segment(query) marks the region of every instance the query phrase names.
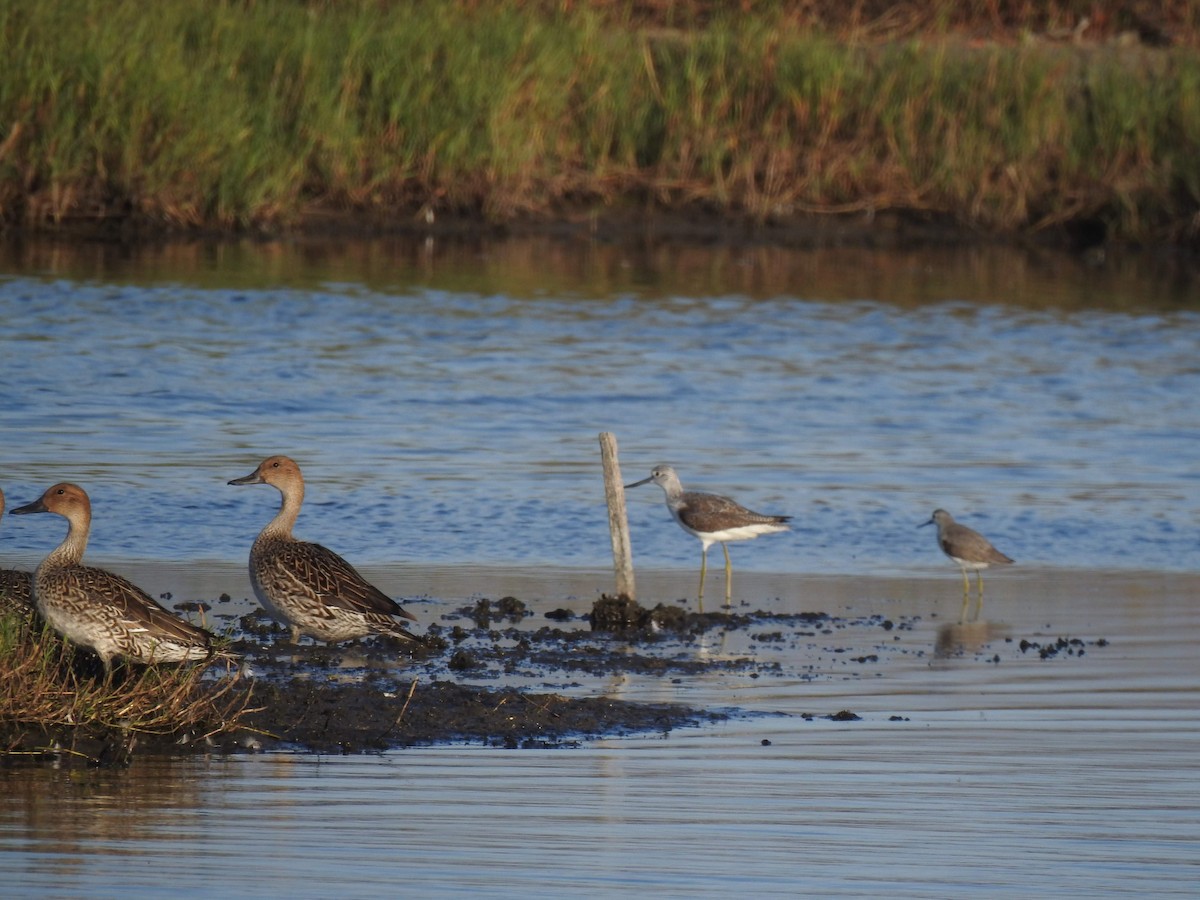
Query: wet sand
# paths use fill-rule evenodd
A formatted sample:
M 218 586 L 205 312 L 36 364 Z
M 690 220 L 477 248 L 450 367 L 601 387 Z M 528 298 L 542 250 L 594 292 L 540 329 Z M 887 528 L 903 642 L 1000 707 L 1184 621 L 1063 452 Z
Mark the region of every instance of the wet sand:
M 641 621 L 593 628 L 594 603 L 612 576 L 604 571 L 382 568 L 367 573 L 417 615 L 430 642 L 424 648 L 380 638 L 329 646 L 304 639 L 298 647 L 248 599 L 242 571 L 224 566 L 175 567 L 129 564 L 122 568 L 149 589 L 184 609 L 203 601 L 208 627 L 237 634 L 236 648 L 257 680 L 248 731 L 203 743 L 140 741 L 137 753 L 288 750 L 323 753 L 356 753 L 442 743 L 472 743 L 498 747 L 564 747 L 613 736 L 652 734 L 780 715 L 804 720 L 910 722 L 917 716 L 971 710 L 971 693 L 996 694 L 1008 705 L 1040 710 L 1053 722 L 1133 684 L 1140 685 L 1130 717 L 1194 708 L 1199 668 L 1190 649 L 1200 635 L 1192 599 L 1200 590 L 1200 575 L 1014 569 L 988 577 L 981 621 L 959 624 L 961 581 L 952 566 L 937 577 L 898 574 L 892 577 L 806 576 L 736 573 L 738 600 L 729 610 L 711 598 L 704 610 L 672 595 L 693 587 L 694 572 L 646 572 L 639 579 Z M 416 584 L 428 586 L 429 595 L 412 595 Z
M 153 893 L 168 875 L 182 889 L 209 893 L 223 880 L 235 893 L 269 873 L 271 889 L 300 895 L 336 893 L 351 869 L 361 890 L 386 890 L 398 883 L 434 896 L 464 885 L 524 896 L 656 891 L 664 896 L 788 895 L 928 897 L 1193 895 L 1200 816 L 1195 803 L 1200 697 L 1198 575 L 1014 568 L 987 579 L 986 625 L 956 629 L 962 583 L 952 566 L 882 577 L 734 574 L 740 602 L 728 622 L 677 636 L 593 637 L 582 619 L 609 573 L 562 570 L 486 571 L 383 568 L 370 573 L 453 646 L 424 660 L 371 644 L 301 649 L 298 663 L 271 637 L 260 654 L 280 666 L 263 686 L 264 698 L 279 684 L 286 699 L 263 711 L 280 737 L 260 740 L 261 749 L 176 748 L 186 759 L 139 754 L 126 771 L 97 770 L 68 779 L 53 767 L 0 773 L 14 799 L 6 822 L 42 863 L 16 852 L 0 860 L 7 883 L 30 894 L 119 883 Z M 231 593 L 209 616 L 246 616 L 254 608 L 237 593 L 241 570 L 196 566 L 197 579 L 162 566 L 126 568 L 143 583 L 186 600 Z M 694 571 L 639 573 L 641 600 L 647 607 L 693 586 Z M 518 597 L 533 616 L 491 615 L 502 596 Z M 478 665 L 455 670 L 448 664 L 458 650 L 470 651 Z M 570 704 L 594 718 L 572 732 Z M 458 734 L 432 735 L 442 721 L 457 722 Z M 651 715 L 626 731 L 634 706 Z M 330 833 L 344 837 L 330 861 Z M 543 630 L 580 633 L 570 641 Z

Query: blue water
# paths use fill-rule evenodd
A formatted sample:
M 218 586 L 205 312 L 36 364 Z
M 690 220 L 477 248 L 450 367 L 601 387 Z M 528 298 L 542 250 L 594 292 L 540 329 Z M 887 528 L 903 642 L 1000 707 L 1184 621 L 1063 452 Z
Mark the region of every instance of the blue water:
M 336 759 L 280 754 L 136 761 L 129 771 L 0 767 L 0 879 L 6 896 L 206 897 L 443 896 L 659 896 L 1192 897 L 1197 883 L 1198 595 L 1200 300 L 1194 277 L 1152 259 L 1112 260 L 1098 269 L 1003 249 L 914 253 L 725 247 L 629 249 L 548 242 L 415 247 L 384 241 L 341 245 L 174 245 L 136 250 L 92 246 L 0 253 L 0 483 L 13 507 L 61 478 L 80 481 L 95 501 L 92 561 L 114 560 L 189 598 L 246 591 L 245 552 L 278 503 L 271 488 L 226 486 L 269 453 L 288 452 L 302 462 L 310 487 L 298 530 L 358 562 L 434 573 L 415 609 L 423 623 L 439 622 L 474 592 L 513 591 L 541 614 L 566 605 L 580 629 L 610 558 L 596 434 L 616 433 L 629 482 L 669 460 L 689 486 L 724 491 L 758 510 L 794 514 L 795 531 L 733 546 L 739 601 L 778 612 L 819 609 L 865 624 L 808 636 L 713 629 L 677 651 L 695 659 L 753 658 L 761 670 L 692 674 L 458 673 L 461 680 L 732 711 L 728 723 L 547 751 L 451 746 Z M 984 634 L 960 656 L 935 651 L 960 609 L 959 577 L 919 525 L 937 505 L 982 529 L 1021 565 L 989 580 Z M 656 487 L 629 493 L 640 598 L 679 597 L 694 586 L 698 544 L 672 524 Z M 37 515 L 0 522 L 0 564 L 33 563 L 62 537 L 62 522 Z M 1044 658 L 1022 645 L 1079 638 L 1088 651 Z
M 674 463 L 686 487 L 724 492 L 757 511 L 794 515 L 794 531 L 732 547 L 735 568 L 773 572 L 889 572 L 943 566 L 930 529 L 915 529 L 939 505 L 980 530 L 1022 564 L 1195 571 L 1199 565 L 1200 292 L 1191 282 L 1063 267 L 1050 275 L 1007 251 L 903 256 L 829 251 L 625 259 L 593 250 L 548 255 L 502 247 L 419 260 L 305 254 L 302 249 L 271 245 L 173 267 L 161 260 L 91 266 L 8 259 L 0 281 L 0 434 L 5 450 L 0 480 L 11 509 L 60 479 L 77 481 L 91 493 L 95 512 L 90 558 L 239 561 L 278 503 L 272 489 L 227 487 L 269 453 L 287 453 L 300 461 L 309 486 L 297 534 L 322 541 L 358 563 L 604 566 L 611 559 L 596 435 L 617 434 L 626 481 L 641 479 L 658 462 Z M 672 524 L 656 486 L 629 493 L 635 564 L 646 567 L 694 567 L 699 544 Z M 32 564 L 62 536 L 56 520 L 5 518 L 0 530 L 4 559 Z
M 953 619 L 958 579 L 902 578 L 863 589 L 864 577 L 796 578 L 805 603 L 837 610 L 843 584 L 854 603 L 913 623 L 911 630 L 852 627 L 795 642 L 715 635 L 684 652 L 750 654 L 764 665 L 760 678 L 737 671 L 678 677 L 626 673 L 610 678 L 572 674 L 572 690 L 743 711 L 724 724 L 628 738 L 586 741 L 577 749 L 515 750 L 459 745 L 339 758 L 278 753 L 170 760 L 139 756 L 129 770 L 0 766 L 0 879 L 6 897 L 123 898 L 200 897 L 713 897 L 1079 898 L 1194 897 L 1200 876 L 1198 782 L 1197 575 L 1121 573 L 1095 577 L 1044 571 L 994 579 L 989 602 L 1016 638 L 1074 635 L 1089 639 L 1087 655 L 1043 659 L 1004 639 L 962 657 L 933 660 L 938 621 L 929 616 L 939 594 Z M 861 717 L 848 723 L 823 718 L 845 708 Z

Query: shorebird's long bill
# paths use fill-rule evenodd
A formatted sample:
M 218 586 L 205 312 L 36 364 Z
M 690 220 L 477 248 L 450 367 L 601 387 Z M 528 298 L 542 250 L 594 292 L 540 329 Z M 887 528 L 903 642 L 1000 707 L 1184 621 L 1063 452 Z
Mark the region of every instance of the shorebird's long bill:
M 628 490 L 644 484 L 652 482 L 654 480 L 653 475 L 644 479 L 634 483 L 624 486 L 624 489 Z
M 924 527 L 930 525 L 935 524 L 935 520 L 932 518 L 931 519 L 917 526 L 918 527 Z

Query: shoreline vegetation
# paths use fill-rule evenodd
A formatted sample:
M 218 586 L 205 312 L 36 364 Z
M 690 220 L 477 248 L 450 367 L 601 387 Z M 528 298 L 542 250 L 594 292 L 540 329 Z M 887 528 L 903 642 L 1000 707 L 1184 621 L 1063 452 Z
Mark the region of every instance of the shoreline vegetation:
M 380 233 L 471 228 L 641 230 L 651 221 L 787 236 L 843 228 L 910 227 L 925 236 L 1033 239 L 1083 249 L 1107 243 L 1200 246 L 1200 10 L 1186 0 L 1103 2 L 1076 0 L 927 0 L 920 2 L 630 0 L 417 0 L 181 0 L 163 5 L 120 0 L 45 0 L 0 5 L 7 71 L 0 83 L 0 233 L 42 232 L 143 238 L 174 234 Z
M 107 678 L 98 657 L 63 640 L 32 611 L 12 604 L 0 595 L 0 669 L 6 689 L 0 697 L 0 766 L 25 759 L 66 758 L 95 765 L 126 766 L 139 748 L 155 745 L 183 753 L 185 747 L 206 749 L 217 745 L 214 741 L 244 729 L 248 718 L 262 709 L 251 707 L 254 679 L 242 677 L 241 667 L 226 653 L 193 665 L 118 666 Z

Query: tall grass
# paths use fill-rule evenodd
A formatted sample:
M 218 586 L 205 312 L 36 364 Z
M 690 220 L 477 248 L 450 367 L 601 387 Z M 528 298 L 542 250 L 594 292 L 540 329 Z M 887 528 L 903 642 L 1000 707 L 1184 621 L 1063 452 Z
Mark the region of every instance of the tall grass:
M 1117 237 L 1191 239 L 1199 200 L 1200 55 L 1187 47 L 1154 51 L 1112 44 L 1082 47 L 1037 41 L 973 46 L 945 35 L 866 44 L 835 40 L 804 25 L 787 3 L 759 3 L 755 15 L 724 16 L 719 4 L 704 7 L 703 28 L 647 28 L 613 4 L 241 0 L 178 0 L 157 4 L 122 0 L 0 1 L 0 32 L 6 52 L 0 109 L 0 222 L 29 226 L 124 217 L 188 227 L 288 226 L 328 209 L 360 213 L 377 221 L 403 222 L 426 210 L 466 213 L 494 220 L 629 203 L 700 209 L 765 221 L 811 212 L 900 208 L 936 211 L 988 229 L 1037 229 L 1080 218 L 1101 219 Z

